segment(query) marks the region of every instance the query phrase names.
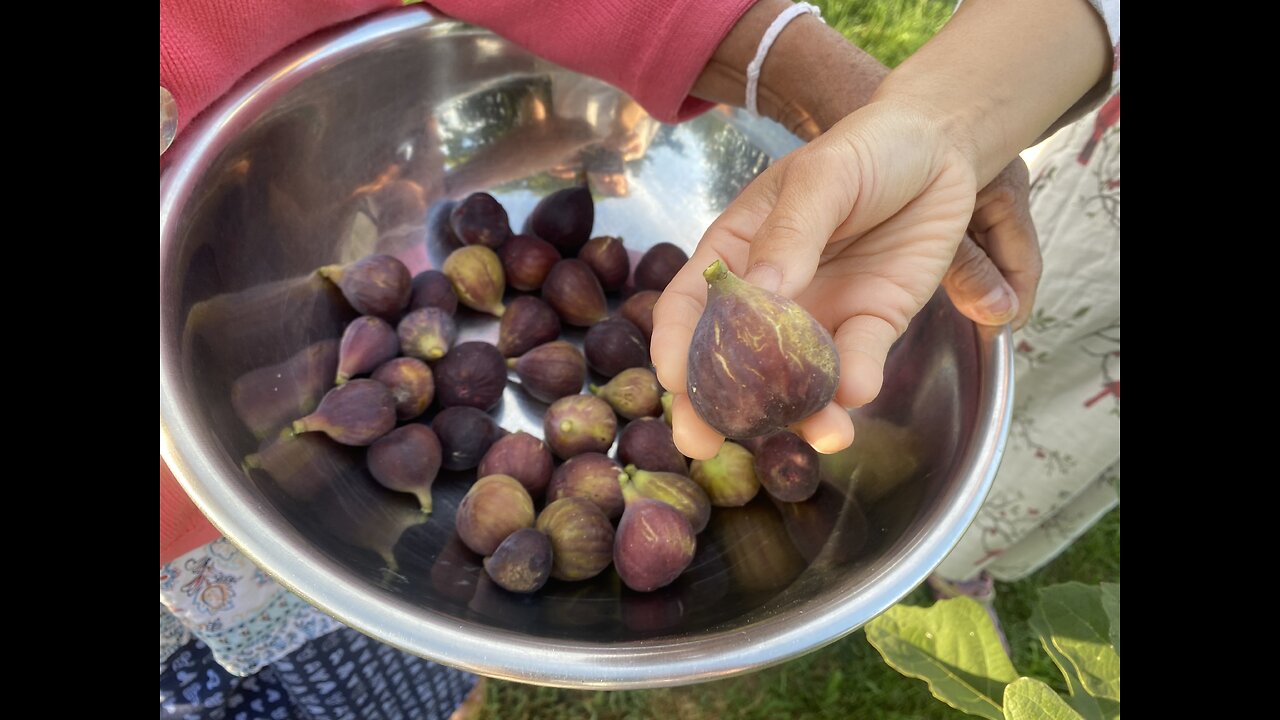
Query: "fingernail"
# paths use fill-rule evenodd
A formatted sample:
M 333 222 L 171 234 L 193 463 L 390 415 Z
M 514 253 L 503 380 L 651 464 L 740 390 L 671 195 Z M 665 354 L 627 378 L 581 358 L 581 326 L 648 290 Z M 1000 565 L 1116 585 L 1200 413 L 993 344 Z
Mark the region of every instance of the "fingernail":
M 1006 318 L 1011 315 L 1014 307 L 1014 295 L 1011 289 L 1003 285 L 989 292 L 978 304 L 979 308 L 990 317 L 999 319 Z
M 746 282 L 771 292 L 777 292 L 780 287 L 782 279 L 781 274 L 776 268 L 771 265 L 763 264 L 758 264 L 751 267 L 744 278 Z

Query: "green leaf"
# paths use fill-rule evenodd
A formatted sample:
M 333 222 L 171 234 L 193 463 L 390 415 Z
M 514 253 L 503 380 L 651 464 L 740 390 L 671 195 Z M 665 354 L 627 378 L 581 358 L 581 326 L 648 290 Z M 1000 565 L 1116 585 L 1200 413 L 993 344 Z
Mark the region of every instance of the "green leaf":
M 1120 702 L 1120 658 L 1111 642 L 1110 630 L 1111 624 L 1103 605 L 1101 587 L 1072 582 L 1041 589 L 1039 609 L 1049 632 L 1052 644 L 1069 662 L 1084 689 L 1095 698 Z
M 1117 654 L 1120 655 L 1120 585 L 1113 583 L 1100 583 L 1102 605 L 1109 621 L 1109 636 Z
M 1106 720 L 1119 717 L 1118 704 L 1110 702 L 1105 711 L 1098 701 L 1090 695 L 1081 683 L 1071 663 L 1053 644 L 1049 627 L 1043 616 L 1041 608 L 1037 603 L 1027 623 L 1039 637 L 1043 648 L 1061 672 L 1068 687 L 1070 695 L 1067 702 L 1087 720 Z
M 993 720 L 1004 720 L 1001 702 L 1005 685 L 1017 679 L 1017 674 L 1003 648 L 991 619 L 982 606 L 968 597 L 938 601 L 929 609 L 896 605 L 866 626 L 867 638 L 889 665 L 903 674 L 924 680 L 936 698 L 961 711 Z
M 1046 684 L 1033 678 L 1023 677 L 1007 685 L 1003 698 L 1006 720 L 1082 720 L 1081 715 L 1074 710 Z

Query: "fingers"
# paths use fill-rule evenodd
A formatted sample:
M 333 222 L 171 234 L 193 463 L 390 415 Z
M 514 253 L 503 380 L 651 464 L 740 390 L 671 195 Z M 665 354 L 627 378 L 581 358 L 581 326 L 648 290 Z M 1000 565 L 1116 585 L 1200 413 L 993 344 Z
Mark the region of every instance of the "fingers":
M 674 393 L 672 409 L 673 431 L 673 439 L 678 450 L 687 457 L 697 460 L 706 460 L 715 457 L 724 440 L 723 436 L 718 433 L 703 421 L 696 413 L 687 394 L 683 392 Z
M 846 408 L 860 407 L 872 401 L 878 395 L 883 383 L 884 365 L 889 351 L 899 334 L 892 324 L 882 318 L 867 314 L 861 314 L 853 317 L 841 324 L 834 336 L 841 363 L 841 376 L 835 402 Z
M 850 446 L 854 438 L 854 427 L 848 411 L 835 403 L 830 403 L 823 409 L 796 425 L 797 432 L 819 453 L 832 454 Z
M 1017 316 L 1019 308 L 1019 298 L 996 265 L 967 234 L 962 240 L 951 265 L 943 279 L 942 283 L 953 303 L 962 314 L 977 323 L 984 325 L 999 326 L 1012 321 Z
M 1012 321 L 1015 329 L 1021 327 L 1031 314 L 1042 271 L 1042 258 L 1037 235 L 1029 205 L 1029 178 L 1025 163 L 1016 158 L 995 180 L 980 192 L 971 225 L 977 243 L 1000 272 L 1018 299 L 1018 310 Z

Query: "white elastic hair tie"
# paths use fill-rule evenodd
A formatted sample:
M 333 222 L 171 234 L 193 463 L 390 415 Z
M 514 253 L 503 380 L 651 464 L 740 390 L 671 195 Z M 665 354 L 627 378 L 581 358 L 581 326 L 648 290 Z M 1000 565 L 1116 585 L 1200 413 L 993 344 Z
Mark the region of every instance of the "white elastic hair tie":
M 772 45 L 783 30 L 793 19 L 804 13 L 810 14 L 822 20 L 821 12 L 819 8 L 811 4 L 802 2 L 794 5 L 780 13 L 763 35 L 755 55 L 747 69 L 746 102 L 746 109 L 754 116 L 759 116 L 757 96 L 760 72 L 764 61 Z

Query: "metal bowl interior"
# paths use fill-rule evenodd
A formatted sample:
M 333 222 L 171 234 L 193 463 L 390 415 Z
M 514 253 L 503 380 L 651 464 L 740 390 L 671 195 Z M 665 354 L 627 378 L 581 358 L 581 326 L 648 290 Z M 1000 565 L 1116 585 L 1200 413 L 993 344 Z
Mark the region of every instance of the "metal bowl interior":
M 311 343 L 338 336 L 352 312 L 313 270 L 378 251 L 396 254 L 416 273 L 444 260 L 438 224 L 450 201 L 484 189 L 501 199 L 517 229 L 539 198 L 587 173 L 596 201 L 595 233 L 622 236 L 634 259 L 655 242 L 671 241 L 691 250 L 708 225 L 749 180 L 798 141 L 771 124 L 722 107 L 680 126 L 659 125 L 613 88 L 543 62 L 488 32 L 409 9 L 386 14 L 310 39 L 263 66 L 190 128 L 166 157 L 160 190 L 161 452 L 189 494 L 221 531 L 271 575 L 341 621 L 408 651 L 491 676 L 557 686 L 622 688 L 673 685 L 714 679 L 776 663 L 840 638 L 902 598 L 938 564 L 969 524 L 988 489 L 1006 434 L 1011 386 L 1008 333 L 976 329 L 938 295 L 891 353 L 882 397 L 855 415 L 861 436 L 850 451 L 823 459 L 824 490 L 809 504 L 777 508 L 761 497 L 743 509 L 717 510 L 691 569 L 672 586 L 648 595 L 627 592 L 611 569 L 584 584 L 552 583 L 535 597 L 512 596 L 490 584 L 476 558 L 454 540 L 452 516 L 472 477 L 446 473 L 435 485 L 435 511 L 425 523 L 411 499 L 376 489 L 363 468 L 336 457 L 316 464 L 334 484 L 323 503 L 296 503 L 266 475 L 241 469 L 242 459 L 260 446 L 231 407 L 230 388 L 237 376 L 284 360 Z M 495 415 L 504 428 L 541 434 L 541 406 L 512 383 Z M 463 337 L 493 340 L 498 322 L 464 310 Z

